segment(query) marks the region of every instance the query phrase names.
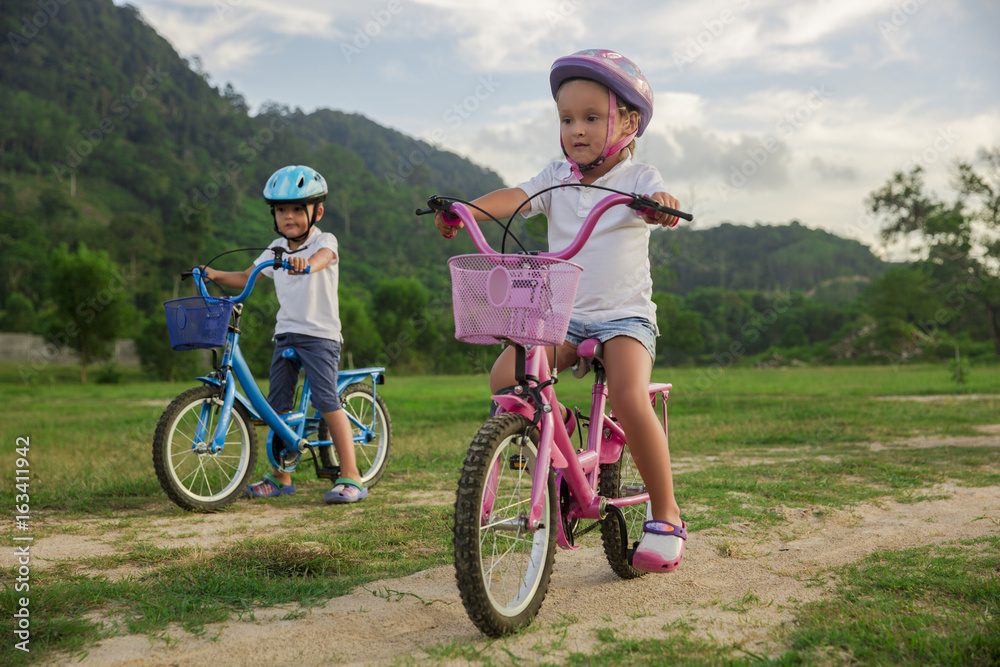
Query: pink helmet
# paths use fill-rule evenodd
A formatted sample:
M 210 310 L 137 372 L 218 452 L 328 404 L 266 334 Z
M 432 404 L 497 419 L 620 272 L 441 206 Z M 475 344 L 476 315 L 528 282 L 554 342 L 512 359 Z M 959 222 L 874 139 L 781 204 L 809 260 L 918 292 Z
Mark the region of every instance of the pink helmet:
M 567 153 L 563 145 L 563 151 L 575 175 L 581 179 L 583 172 L 603 164 L 607 157 L 618 153 L 636 137 L 642 135 L 652 116 L 653 110 L 653 95 L 650 85 L 639 69 L 631 60 L 613 51 L 601 49 L 588 49 L 555 60 L 550 71 L 550 84 L 553 98 L 557 97 L 558 90 L 566 80 L 574 78 L 585 78 L 602 84 L 609 89 L 609 110 L 607 140 L 599 159 L 586 165 L 578 165 Z M 615 144 L 611 145 L 618 96 L 639 112 L 639 123 L 636 131 Z
M 650 85 L 636 64 L 627 58 L 613 51 L 601 49 L 588 49 L 557 59 L 553 64 L 550 71 L 550 82 L 552 94 L 555 99 L 559 86 L 569 78 L 584 78 L 596 81 L 604 85 L 612 92 L 639 111 L 640 121 L 636 136 L 642 135 L 653 114 L 653 93 Z

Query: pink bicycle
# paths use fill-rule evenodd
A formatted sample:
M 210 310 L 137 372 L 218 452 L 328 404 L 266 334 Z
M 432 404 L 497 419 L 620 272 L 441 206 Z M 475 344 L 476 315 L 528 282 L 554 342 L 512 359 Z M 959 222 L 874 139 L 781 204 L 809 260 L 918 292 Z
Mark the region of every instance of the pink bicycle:
M 601 215 L 615 205 L 626 205 L 640 212 L 649 207 L 691 221 L 691 215 L 662 206 L 650 197 L 613 191 L 595 206 L 571 245 L 559 252 L 528 254 L 501 254 L 491 248 L 466 205 L 450 198 L 432 197 L 418 215 L 438 211 L 464 224 L 480 254 L 456 256 L 449 261 L 457 339 L 474 344 L 505 344 L 516 346 L 516 384 L 493 396 L 498 409 L 472 439 L 460 476 L 454 513 L 453 542 L 457 583 L 466 611 L 479 630 L 495 638 L 529 625 L 538 612 L 549 587 L 556 545 L 564 549 L 579 549 L 575 539 L 599 525 L 605 554 L 613 572 L 628 580 L 646 574 L 632 566 L 632 556 L 642 534 L 648 495 L 625 442 L 624 433 L 607 404 L 606 376 L 602 364 L 602 345 L 593 338 L 579 344 L 573 375 L 581 379 L 592 367 L 595 375 L 589 417 L 574 409 L 581 447 L 574 447 L 571 430 L 560 417 L 555 388 L 558 379 L 543 348 L 564 342 L 582 267 L 567 261 L 584 246 Z M 666 433 L 669 384 L 649 384 L 649 398 L 655 409 L 658 400 Z M 586 447 L 582 445 L 583 431 L 587 431 Z

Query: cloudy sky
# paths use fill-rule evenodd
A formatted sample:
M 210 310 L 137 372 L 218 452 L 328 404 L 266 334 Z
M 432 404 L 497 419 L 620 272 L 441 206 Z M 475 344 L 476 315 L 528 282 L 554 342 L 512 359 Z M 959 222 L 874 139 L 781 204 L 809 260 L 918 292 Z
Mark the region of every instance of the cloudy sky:
M 618 0 L 613 3 L 582 0 L 312 0 L 128 0 L 186 58 L 198 56 L 213 85 L 233 84 L 255 111 L 270 100 L 308 111 L 324 107 L 357 113 L 493 168 L 511 185 L 527 179 L 560 155 L 555 114 L 547 83 L 548 67 L 556 57 L 584 48 L 611 48 L 635 60 L 649 79 L 657 98 L 654 116 L 636 156 L 659 167 L 672 192 L 695 214 L 698 228 L 725 222 L 785 223 L 791 220 L 875 245 L 879 227 L 863 213 L 863 199 L 896 171 L 923 164 L 932 190 L 948 199 L 952 161 L 973 158 L 979 149 L 1000 144 L 1000 4 L 994 0 L 845 0 L 802 2 L 770 0 Z

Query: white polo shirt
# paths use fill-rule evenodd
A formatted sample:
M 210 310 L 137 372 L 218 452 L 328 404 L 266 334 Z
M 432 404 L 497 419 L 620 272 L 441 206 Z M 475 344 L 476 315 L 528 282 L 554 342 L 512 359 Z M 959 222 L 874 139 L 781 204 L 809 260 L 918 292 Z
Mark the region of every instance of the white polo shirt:
M 334 254 L 334 258 L 323 270 L 305 275 L 294 275 L 283 269 L 266 268 L 260 272 L 274 280 L 279 307 L 276 319 L 275 334 L 295 333 L 343 342 L 339 314 L 338 288 L 339 282 L 339 260 L 337 239 L 333 234 L 321 232 L 320 228 L 313 226 L 309 237 L 295 254 L 308 258 L 323 248 L 329 248 Z M 273 253 L 269 248 L 280 247 L 288 251 L 288 240 L 280 237 L 271 243 L 268 250 L 261 254 L 253 264 L 273 260 Z
M 636 215 L 636 211 L 625 206 L 617 206 L 608 210 L 597 223 L 590 238 L 581 251 L 570 260 L 584 267 L 572 314 L 574 318 L 588 322 L 609 321 L 631 317 L 641 317 L 656 325 L 656 307 L 652 300 L 652 283 L 648 251 L 649 238 L 652 226 Z M 575 186 L 548 191 L 532 201 L 530 210 L 524 213 L 526 218 L 543 212 L 548 217 L 548 243 L 550 251 L 561 250 L 571 244 L 593 206 L 610 193 L 598 189 Z M 648 195 L 667 190 L 656 167 L 632 162 L 630 158 L 626 158 L 593 184 L 626 192 Z M 517 186 L 530 196 L 548 187 L 565 183 L 578 183 L 567 162 L 553 162 L 535 177 Z

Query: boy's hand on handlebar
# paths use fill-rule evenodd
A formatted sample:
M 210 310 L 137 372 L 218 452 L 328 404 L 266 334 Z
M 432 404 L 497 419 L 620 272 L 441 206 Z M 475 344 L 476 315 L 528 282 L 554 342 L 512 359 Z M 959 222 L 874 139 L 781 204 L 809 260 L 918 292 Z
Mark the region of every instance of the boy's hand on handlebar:
M 673 227 L 679 222 L 679 218 L 673 215 L 663 212 L 650 209 L 645 209 L 642 216 L 645 222 L 666 227 Z M 678 200 L 670 194 L 663 192 L 657 192 L 649 196 L 660 204 L 673 209 L 679 209 L 680 205 Z
M 447 239 L 453 238 L 457 235 L 458 231 L 464 227 L 464 223 L 459 219 L 455 217 L 448 216 L 440 210 L 435 213 L 435 224 L 437 229 L 442 236 Z
M 305 273 L 309 264 L 307 259 L 302 256 L 290 256 L 285 258 L 290 266 L 289 273 L 296 274 L 300 274 Z

